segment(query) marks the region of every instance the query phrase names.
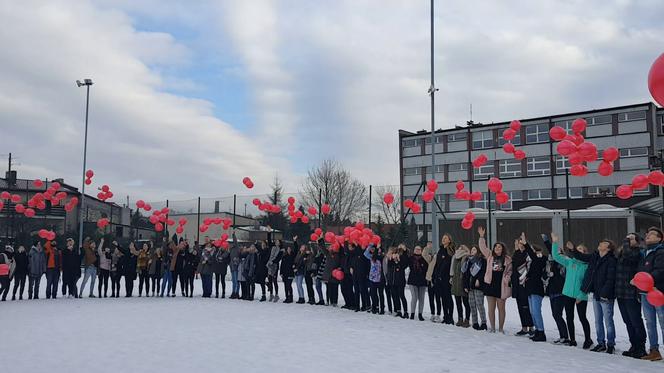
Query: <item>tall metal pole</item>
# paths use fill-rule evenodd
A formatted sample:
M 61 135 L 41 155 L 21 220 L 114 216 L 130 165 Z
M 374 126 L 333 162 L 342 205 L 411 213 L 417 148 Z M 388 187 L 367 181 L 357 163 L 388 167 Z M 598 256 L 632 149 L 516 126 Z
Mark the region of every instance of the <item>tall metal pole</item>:
M 200 228 L 199 230 L 200 224 L 200 201 L 201 203 L 200 195 L 197 200 L 197 226 L 196 231 L 197 236 L 196 240 L 198 243 L 200 248 Z
M 371 228 L 371 223 L 372 203 L 372 185 L 370 185 L 369 188 L 369 219 L 368 217 L 369 228 Z
M 235 228 L 236 224 L 236 194 L 234 194 L 233 197 L 233 228 Z
M 88 123 L 89 109 L 89 102 L 90 86 L 94 83 L 89 79 L 85 79 L 85 83 L 81 84 L 78 80 L 76 85 L 80 86 L 85 85 L 86 87 L 86 98 L 85 121 L 84 142 L 83 163 L 82 178 L 81 199 L 81 203 L 79 211 L 79 236 L 78 243 L 79 247 L 82 247 L 83 237 L 83 213 L 85 209 L 85 188 L 87 152 Z
M 566 193 L 566 210 L 567 219 L 566 223 L 567 229 L 567 241 L 572 241 L 571 226 L 570 204 L 570 200 L 569 177 L 569 170 L 567 167 L 565 170 Z
M 434 77 L 434 0 L 430 0 L 430 70 L 431 74 L 430 79 L 430 86 L 429 91 L 431 102 L 431 165 L 432 179 L 435 179 L 435 92 L 439 89 L 435 88 Z M 432 241 L 435 246 L 438 241 L 438 229 L 436 209 L 432 208 L 431 210 L 432 234 Z M 423 224 L 426 226 L 426 222 L 424 218 Z

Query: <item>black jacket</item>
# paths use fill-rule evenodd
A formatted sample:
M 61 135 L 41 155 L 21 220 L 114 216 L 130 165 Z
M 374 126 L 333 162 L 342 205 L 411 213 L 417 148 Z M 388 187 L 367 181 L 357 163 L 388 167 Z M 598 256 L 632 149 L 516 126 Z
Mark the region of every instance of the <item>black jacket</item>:
M 405 277 L 405 270 L 408 266 L 409 262 L 405 254 L 401 254 L 398 261 L 393 258 L 388 260 L 387 271 L 387 284 L 394 286 L 405 286 L 406 282 Z
M 462 277 L 463 285 L 464 289 L 468 289 L 483 290 L 484 282 L 484 278 L 487 264 L 486 259 L 482 256 L 475 257 L 471 255 L 468 260 L 464 264 L 462 267 Z M 474 268 L 477 263 L 478 271 L 473 276 Z M 479 283 L 479 285 L 475 284 Z
M 72 251 L 66 248 L 62 251 L 62 266 L 63 276 L 67 276 L 80 277 L 81 269 L 80 271 L 81 263 L 81 256 L 78 249 L 75 246 Z M 18 270 L 18 264 L 17 267 Z
M 637 272 L 640 259 L 640 247 L 630 247 L 630 240 L 624 240 L 622 251 L 617 258 L 616 269 L 615 292 L 615 297 L 619 299 L 636 299 L 638 295 L 637 289 L 629 283 Z
M 257 257 L 255 273 L 255 277 L 257 281 L 263 281 L 267 276 L 267 264 L 270 258 L 271 250 L 270 246 L 265 248 L 265 249 L 261 248 L 257 250 Z
M 519 272 L 519 268 L 526 263 L 526 258 L 528 257 L 528 253 L 525 251 L 516 250 L 512 256 L 512 267 L 513 269 L 512 274 L 511 281 L 513 292 L 513 296 L 517 297 L 516 296 L 517 290 L 520 286 L 521 287 L 525 288 L 525 284 L 522 286 L 519 281 L 520 274 Z
M 426 260 L 420 255 L 412 255 L 409 259 L 409 264 L 410 272 L 408 278 L 407 284 L 416 286 L 420 287 L 423 286 L 427 286 L 426 273 L 428 269 L 428 264 Z
M 14 256 L 14 259 L 16 264 L 14 274 L 15 278 L 17 276 L 24 276 L 28 274 L 28 259 L 27 252 L 25 252 L 21 253 L 17 251 Z
M 654 279 L 655 286 L 659 291 L 664 291 L 664 244 L 660 244 L 647 248 L 644 253 L 645 255 L 641 260 L 638 267 L 639 272 L 643 271 L 651 274 Z
M 295 258 L 295 253 L 287 254 L 289 253 L 285 252 L 284 253 L 281 260 L 280 267 L 280 271 L 283 278 L 288 278 L 292 279 L 294 276 L 294 271 L 293 267 Z
M 586 293 L 593 293 L 596 298 L 615 299 L 616 259 L 612 252 L 608 253 L 602 258 L 598 252 L 591 254 L 582 254 L 575 250 L 572 253 L 575 258 L 589 264 L 583 280 L 581 290 Z
M 449 278 L 450 280 L 450 268 L 452 260 L 452 255 L 449 254 L 445 248 L 441 245 L 436 255 L 436 263 L 432 275 L 432 283 L 440 285 L 444 287 L 450 287 Z
M 133 254 L 128 248 L 125 252 L 122 253 L 126 254 L 122 257 L 125 258 L 124 265 L 124 275 L 130 279 L 135 279 L 137 272 L 137 262 L 138 256 Z
M 525 247 L 525 252 L 531 260 L 528 271 L 526 275 L 525 287 L 528 295 L 539 295 L 543 297 L 545 295 L 544 286 L 545 271 L 548 258 L 545 256 L 538 257 L 530 245 L 526 242 Z
M 353 250 L 349 250 L 348 253 L 349 266 L 353 269 L 353 276 L 360 278 L 368 278 L 368 275 L 370 267 L 370 263 L 368 259 L 364 255 L 364 250 L 359 247 L 355 247 Z
M 566 271 L 565 267 L 556 262 L 551 254 L 552 252 L 552 242 L 545 238 L 544 242 L 550 254 L 547 259 L 547 264 L 545 270 L 545 278 L 544 282 L 546 293 L 549 297 L 553 297 L 562 295 L 565 281 Z

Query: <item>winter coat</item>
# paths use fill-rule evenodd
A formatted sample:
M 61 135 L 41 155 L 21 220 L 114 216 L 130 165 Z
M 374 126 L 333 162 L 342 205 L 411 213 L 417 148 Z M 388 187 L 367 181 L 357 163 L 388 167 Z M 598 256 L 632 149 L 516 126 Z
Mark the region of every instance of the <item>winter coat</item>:
M 299 252 L 295 257 L 294 264 L 295 267 L 294 272 L 295 276 L 304 276 L 307 274 L 307 270 L 309 263 L 311 259 L 311 253 L 306 253 Z
M 575 250 L 573 254 L 575 258 L 588 263 L 588 268 L 585 274 L 582 285 L 582 290 L 587 293 L 593 293 L 595 299 L 603 298 L 610 299 L 615 299 L 616 259 L 612 252 L 610 252 L 603 256 L 596 252 L 592 254 L 583 254 Z
M 36 277 L 40 276 L 46 272 L 46 256 L 43 250 L 39 249 L 35 246 L 32 246 L 30 250 L 28 255 L 29 259 L 29 275 Z
M 276 276 L 278 273 L 280 259 L 281 261 L 282 251 L 276 246 L 272 246 L 268 260 L 266 266 L 268 275 L 272 277 Z
M 521 276 L 527 273 L 528 269 L 528 253 L 524 250 L 516 250 L 512 256 L 512 266 L 513 270 L 511 276 L 511 286 L 514 291 L 512 292 L 512 296 L 516 298 L 519 291 L 516 289 L 522 288 L 519 290 L 525 291 L 525 283 L 520 280 Z
M 47 269 L 53 269 L 62 270 L 62 254 L 60 250 L 56 248 L 52 247 L 51 241 L 47 241 L 44 245 L 44 252 L 46 256 L 47 264 Z
M 410 270 L 408 278 L 407 284 L 420 287 L 423 286 L 427 286 L 426 274 L 428 269 L 428 264 L 426 260 L 420 255 L 412 255 L 408 261 L 408 266 Z
M 368 278 L 373 283 L 380 283 L 384 282 L 383 267 L 383 255 L 378 254 L 374 257 L 370 250 L 372 247 L 371 245 L 364 250 L 364 255 L 370 262 L 370 266 Z M 374 250 L 378 250 L 376 247 Z
M 91 266 L 95 266 L 98 264 L 98 260 L 96 250 L 92 248 L 89 244 L 85 244 L 83 249 L 84 257 L 84 264 L 86 267 Z
M 28 274 L 28 255 L 25 251 L 21 253 L 17 251 L 14 255 L 15 266 L 14 275 L 16 277 L 22 277 Z
M 432 280 L 433 272 L 436 265 L 436 262 L 438 249 L 436 249 L 432 246 L 428 246 L 423 249 L 422 257 L 427 261 L 428 265 L 426 276 L 426 281 L 431 282 Z
M 460 246 L 460 247 L 456 249 L 455 253 L 452 257 L 452 260 L 450 268 L 451 285 L 451 289 L 452 295 L 457 296 L 468 296 L 464 289 L 463 282 L 463 274 L 461 269 L 467 260 L 470 253 L 468 249 L 464 246 Z
M 255 279 L 258 281 L 264 282 L 268 274 L 267 265 L 271 255 L 271 250 L 267 248 L 261 248 L 257 250 L 256 257 Z
M 150 258 L 148 262 L 148 275 L 156 277 L 162 277 L 162 254 L 155 249 L 152 249 L 150 253 Z
M 240 264 L 240 247 L 237 245 L 234 233 L 233 236 L 233 244 L 231 245 L 230 252 L 230 264 L 229 262 L 231 272 L 237 272 Z
M 107 253 L 105 249 L 101 243 L 97 248 L 98 255 L 99 259 L 99 268 L 105 270 L 110 271 L 111 267 L 111 263 L 112 255 L 111 253 Z
M 170 271 L 174 272 L 179 273 L 182 267 L 183 257 L 181 257 L 181 253 L 184 249 L 179 245 L 173 245 L 172 250 L 172 255 L 170 263 Z
M 62 271 L 64 276 L 70 278 L 76 278 L 80 277 L 81 271 L 81 257 L 80 253 L 78 249 L 74 247 L 72 250 L 65 248 L 62 252 Z
M 214 248 L 210 247 L 211 248 L 204 248 L 201 253 L 200 260 L 197 271 L 202 275 L 209 275 L 213 274 L 213 270 L 215 258 L 215 253 Z
M 661 291 L 664 291 L 664 242 L 656 245 L 652 245 L 645 249 L 642 254 L 642 258 L 639 263 L 638 270 L 640 272 L 646 272 L 651 274 L 654 280 L 656 288 Z
M 324 252 L 325 258 L 322 275 L 322 281 L 332 284 L 339 284 L 338 280 L 332 276 L 332 271 L 336 269 L 341 269 L 341 264 L 340 259 L 341 257 L 339 252 L 334 252 L 328 249 L 323 246 L 322 249 Z
M 291 252 L 289 255 L 285 250 L 281 260 L 280 271 L 283 279 L 290 279 L 294 278 L 294 267 L 293 269 L 295 258 L 295 253 Z
M 551 252 L 555 261 L 565 267 L 565 280 L 562 294 L 576 300 L 585 301 L 589 300 L 587 294 L 580 289 L 588 266 L 588 264 L 577 259 L 564 256 L 559 253 L 558 243 L 553 243 Z
M 120 276 L 124 275 L 124 256 L 121 251 L 119 247 L 117 249 L 113 249 L 111 256 L 112 256 L 111 261 L 111 269 L 110 271 L 115 273 L 115 274 Z
M 447 248 L 441 246 L 436 255 L 432 277 L 432 282 L 437 285 L 450 287 L 449 281 L 451 276 L 449 276 L 451 265 L 452 257 L 457 248 L 452 244 Z
M 525 251 L 530 259 L 530 262 L 526 276 L 525 284 L 525 288 L 528 295 L 538 295 L 543 297 L 546 293 L 544 287 L 545 271 L 548 259 L 545 255 L 538 256 L 532 248 L 529 243 L 525 243 Z
M 359 278 L 367 278 L 370 270 L 370 261 L 365 257 L 364 252 L 360 247 L 356 247 L 352 250 L 348 250 L 349 260 L 349 265 L 353 272 L 353 276 Z
M 137 264 L 138 256 L 134 250 L 133 254 L 130 249 L 126 249 L 124 257 L 124 275 L 129 279 L 135 279 L 137 272 Z
M 137 270 L 140 272 L 146 270 L 147 270 L 150 257 L 150 255 L 149 250 L 145 250 L 141 249 L 137 258 Z
M 213 273 L 218 274 L 223 277 L 226 276 L 231 259 L 231 254 L 230 250 L 225 249 L 221 248 L 217 248 L 214 252 L 212 267 Z
M 387 261 L 387 266 L 388 270 L 386 278 L 386 282 L 390 285 L 394 286 L 399 287 L 405 286 L 406 282 L 405 277 L 405 270 L 408 266 L 409 262 L 405 254 L 398 255 L 394 253 L 394 256 Z M 394 259 L 396 255 L 399 259 Z M 426 270 L 424 273 L 426 279 Z
M 622 250 L 617 259 L 616 265 L 615 296 L 618 299 L 637 299 L 638 295 L 638 289 L 629 283 L 637 272 L 640 259 L 640 247 L 630 247 L 630 240 L 624 240 Z
M 242 253 L 240 259 L 241 259 L 240 264 L 238 268 L 238 281 L 245 281 L 250 282 L 254 281 L 255 276 L 256 262 L 257 253 Z
M 506 299 L 510 297 L 512 290 L 510 286 L 510 281 L 512 274 L 512 262 L 511 258 L 503 253 L 504 260 L 503 264 L 504 268 L 501 284 L 501 299 Z M 485 284 L 491 284 L 493 277 L 493 271 L 494 257 L 491 250 L 487 247 L 485 239 L 482 236 L 479 240 L 479 246 L 480 250 L 486 259 L 487 263 L 484 279 Z
M 481 256 L 469 256 L 462 266 L 461 271 L 463 275 L 462 280 L 464 289 L 483 290 L 484 279 L 487 263 L 485 258 Z
M 185 251 L 183 268 L 181 273 L 186 277 L 193 277 L 198 266 L 199 258 L 198 249 L 194 249 L 190 248 Z
M 325 269 L 326 260 L 326 256 L 322 249 L 321 248 L 316 256 L 315 255 L 314 261 L 317 267 L 316 276 L 317 279 L 322 280 Z

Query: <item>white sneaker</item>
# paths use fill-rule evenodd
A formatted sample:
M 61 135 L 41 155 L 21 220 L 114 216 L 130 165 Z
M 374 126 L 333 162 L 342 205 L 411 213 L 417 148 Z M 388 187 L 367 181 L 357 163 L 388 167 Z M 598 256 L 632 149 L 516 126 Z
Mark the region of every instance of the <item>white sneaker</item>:
M 496 333 L 496 330 L 494 329 L 489 329 L 488 332 L 491 333 Z

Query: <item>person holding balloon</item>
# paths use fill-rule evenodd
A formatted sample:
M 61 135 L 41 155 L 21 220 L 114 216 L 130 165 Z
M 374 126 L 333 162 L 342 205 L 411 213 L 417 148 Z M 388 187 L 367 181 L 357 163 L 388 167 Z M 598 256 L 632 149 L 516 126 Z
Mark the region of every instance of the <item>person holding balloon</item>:
M 343 272 L 341 269 L 340 254 L 338 249 L 335 250 L 330 247 L 327 247 L 322 243 L 319 248 L 323 251 L 324 259 L 321 279 L 326 284 L 326 297 L 329 301 L 329 304 L 333 307 L 338 307 L 338 302 L 339 284 L 343 277 Z
M 651 276 L 651 283 L 647 287 L 636 285 L 636 278 L 631 282 L 639 287 L 644 293 L 641 293 L 641 303 L 646 322 L 647 333 L 650 346 L 650 350 L 648 354 L 642 357 L 642 359 L 652 361 L 658 361 L 663 359 L 659 350 L 659 343 L 657 326 L 658 322 L 664 339 L 664 305 L 660 304 L 656 306 L 652 304 L 653 299 L 650 298 L 650 293 L 661 295 L 661 291 L 664 290 L 664 233 L 658 228 L 652 227 L 648 229 L 645 238 L 646 248 L 642 253 L 642 257 L 639 263 L 638 269 L 639 273 L 645 273 Z
M 585 274 L 582 285 L 582 291 L 593 294 L 593 306 L 595 317 L 595 322 L 597 341 L 597 345 L 590 351 L 597 352 L 605 352 L 609 354 L 613 354 L 615 350 L 615 334 L 614 313 L 616 270 L 615 244 L 610 240 L 604 239 L 599 242 L 596 253 L 588 254 L 575 250 L 572 254 L 575 259 L 588 263 L 588 267 Z

